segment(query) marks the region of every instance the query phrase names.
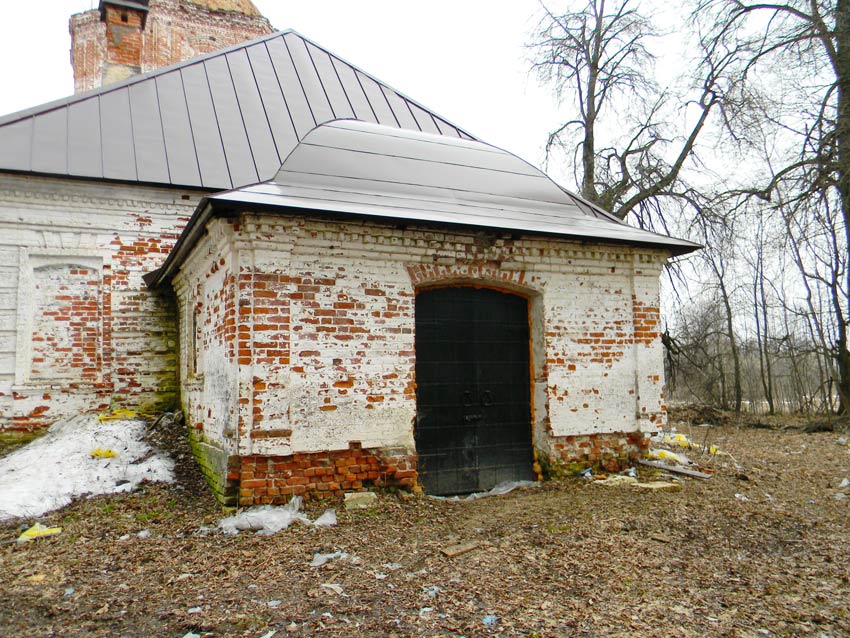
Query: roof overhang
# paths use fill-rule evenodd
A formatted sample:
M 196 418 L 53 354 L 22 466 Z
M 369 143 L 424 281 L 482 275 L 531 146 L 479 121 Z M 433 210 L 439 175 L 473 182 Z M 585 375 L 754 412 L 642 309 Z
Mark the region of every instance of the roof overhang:
M 202 200 L 164 266 L 144 279 L 153 288 L 172 278 L 203 234 L 207 221 L 216 216 L 252 211 L 377 219 L 397 223 L 471 227 L 506 232 L 570 238 L 582 242 L 623 244 L 662 250 L 675 257 L 701 248 L 699 244 L 635 228 L 601 211 L 554 183 L 547 175 L 512 154 L 480 142 L 409 131 L 352 120 L 336 120 L 316 127 L 296 146 L 272 180 L 234 190 L 217 193 Z

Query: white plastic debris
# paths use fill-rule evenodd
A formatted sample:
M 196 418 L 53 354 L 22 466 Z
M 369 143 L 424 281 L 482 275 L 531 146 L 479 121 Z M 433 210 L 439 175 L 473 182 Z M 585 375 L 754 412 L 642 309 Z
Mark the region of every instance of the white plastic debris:
M 76 497 L 132 491 L 142 480 L 169 482 L 173 481 L 173 460 L 155 453 L 143 439 L 146 427 L 143 421 L 129 420 L 99 421 L 97 415 L 84 415 L 55 423 L 46 434 L 0 459 L 0 521 L 21 517 L 36 517 L 68 504 Z M 111 449 L 118 455 L 112 458 L 91 457 L 90 452 L 97 449 Z
M 850 479 L 846 478 L 844 478 L 840 483 L 838 486 L 838 489 L 843 489 L 849 486 L 850 486 Z
M 218 528 L 226 534 L 234 535 L 246 530 L 254 530 L 261 535 L 272 535 L 298 521 L 323 527 L 329 527 L 336 524 L 336 516 L 334 510 L 328 510 L 317 519 L 316 523 L 312 523 L 307 516 L 299 512 L 302 501 L 301 496 L 294 496 L 286 506 L 277 506 L 265 505 L 253 507 L 220 521 Z
M 336 525 L 338 521 L 334 509 L 328 509 L 312 523 L 316 527 L 331 527 Z
M 691 465 L 692 463 L 685 455 L 662 449 L 650 449 L 647 453 L 647 458 L 668 462 L 672 462 L 681 465 Z
M 340 551 L 336 551 L 331 553 L 315 553 L 313 559 L 309 565 L 313 567 L 319 567 L 333 560 L 343 558 L 348 558 L 348 553 Z
M 145 529 L 137 533 L 137 537 L 141 539 L 145 539 L 150 537 L 152 535 L 151 534 L 150 530 Z
M 448 497 L 438 496 L 429 496 L 431 498 L 439 500 L 458 501 L 468 501 L 493 496 L 497 496 L 506 494 L 518 488 L 527 487 L 539 487 L 539 483 L 535 481 L 507 481 L 498 484 L 490 490 L 485 492 L 473 493 L 463 497 L 457 496 Z

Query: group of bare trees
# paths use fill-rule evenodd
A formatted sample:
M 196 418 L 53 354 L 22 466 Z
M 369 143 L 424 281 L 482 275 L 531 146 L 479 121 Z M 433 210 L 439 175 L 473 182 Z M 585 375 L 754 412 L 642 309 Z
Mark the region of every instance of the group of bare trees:
M 850 0 L 785 0 L 778 3 L 734 0 L 692 0 L 691 5 L 672 7 L 646 0 L 549 0 L 541 5 L 541 20 L 530 44 L 534 67 L 544 81 L 551 83 L 570 117 L 548 136 L 547 155 L 550 161 L 564 160 L 573 168 L 582 196 L 623 218 L 630 216 L 642 227 L 667 231 L 703 243 L 705 249 L 670 268 L 666 344 L 668 382 L 674 398 L 708 401 L 732 409 L 850 411 L 850 352 L 847 347 L 850 305 Z

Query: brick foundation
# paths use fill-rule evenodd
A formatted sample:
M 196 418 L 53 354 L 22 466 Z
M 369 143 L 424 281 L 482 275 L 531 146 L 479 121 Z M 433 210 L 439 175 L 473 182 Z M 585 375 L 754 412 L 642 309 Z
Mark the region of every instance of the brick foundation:
M 600 468 L 610 472 L 618 472 L 634 465 L 646 452 L 649 446 L 649 439 L 647 434 L 640 432 L 625 433 L 595 434 L 557 437 L 552 437 L 550 464 L 560 466 L 568 473 L 589 467 Z
M 242 456 L 238 474 L 231 477 L 239 480 L 239 492 L 238 505 L 243 506 L 286 503 L 293 495 L 301 495 L 309 498 L 338 497 L 346 492 L 361 491 L 376 488 L 396 487 L 409 489 L 417 485 L 416 457 L 403 450 L 377 448 L 363 449 L 356 443 L 352 443 L 347 450 L 295 454 L 287 456 Z

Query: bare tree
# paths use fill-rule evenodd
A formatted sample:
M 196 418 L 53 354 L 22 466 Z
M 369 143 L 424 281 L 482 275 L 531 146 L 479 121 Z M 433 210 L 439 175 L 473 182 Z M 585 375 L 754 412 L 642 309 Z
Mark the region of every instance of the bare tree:
M 706 56 L 711 62 L 690 99 L 675 98 L 659 88 L 652 78 L 653 56 L 647 44 L 657 35 L 650 18 L 643 14 L 635 0 L 574 0 L 566 2 L 566 10 L 556 12 L 541 2 L 544 14 L 531 44 L 534 55 L 534 66 L 543 80 L 552 83 L 558 96 L 568 102 L 576 115 L 562 124 L 548 136 L 547 158 L 556 150 L 566 151 L 573 165 L 582 196 L 621 218 L 635 212 L 643 225 L 664 224 L 657 199 L 667 196 L 677 196 L 687 190 L 680 178 L 687 161 L 693 156 L 696 142 L 714 109 L 723 104 L 729 92 L 725 70 L 734 56 Z M 690 127 L 677 131 L 664 120 L 664 112 L 669 109 L 671 101 L 677 101 L 684 120 L 684 111 L 689 108 Z M 599 135 L 600 131 L 615 126 L 624 133 L 617 139 Z
M 693 17 L 705 27 L 705 43 L 712 43 L 705 60 L 709 68 L 715 66 L 714 51 L 735 49 L 739 54 L 737 73 L 743 83 L 762 88 L 760 122 L 774 142 L 764 160 L 772 168 L 761 185 L 741 190 L 740 196 L 761 199 L 784 220 L 807 297 L 810 322 L 824 352 L 828 352 L 841 411 L 850 412 L 850 351 L 848 347 L 848 321 L 850 317 L 850 269 L 846 260 L 850 238 L 850 3 L 846 0 L 785 0 L 781 2 L 743 2 L 739 0 L 701 0 Z

